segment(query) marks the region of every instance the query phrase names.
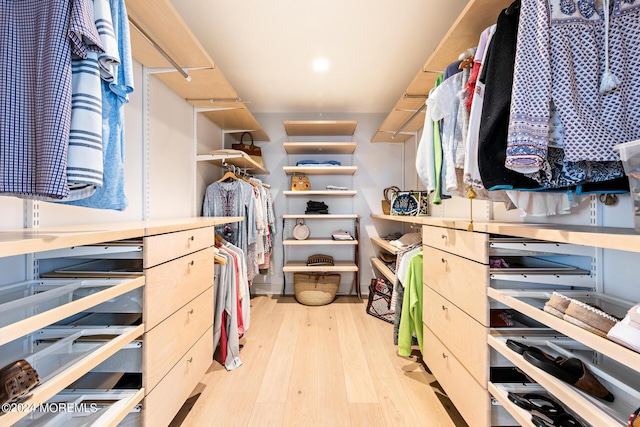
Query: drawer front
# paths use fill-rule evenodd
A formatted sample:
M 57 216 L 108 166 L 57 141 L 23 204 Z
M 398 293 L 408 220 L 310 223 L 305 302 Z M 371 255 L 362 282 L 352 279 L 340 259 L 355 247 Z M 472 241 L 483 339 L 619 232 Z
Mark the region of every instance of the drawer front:
M 151 391 L 165 375 L 195 343 L 212 324 L 213 320 L 213 287 L 188 303 L 145 335 L 144 350 L 144 370 L 146 374 L 144 386 L 146 391 Z
M 489 276 L 488 266 L 453 255 L 427 246 L 423 246 L 423 283 L 434 290 L 485 326 L 489 326 L 489 313 L 487 291 Z
M 215 236 L 214 227 L 205 227 L 185 231 L 162 234 L 146 237 L 144 239 L 143 264 L 143 268 L 150 268 L 166 262 L 214 245 L 215 241 Z
M 479 385 L 460 363 L 425 325 L 424 332 L 424 360 L 437 380 L 462 416 L 471 427 L 490 427 L 491 410 L 490 399 L 488 391 Z
M 431 330 L 459 361 L 471 374 L 481 386 L 486 387 L 488 379 L 489 348 L 487 342 L 488 329 L 479 323 L 428 287 L 424 285 L 423 312 L 423 321 L 427 328 Z
M 213 327 L 206 330 L 204 334 L 196 343 L 177 363 L 154 389 L 145 398 L 143 408 L 143 426 L 150 427 L 167 426 L 175 416 L 198 383 L 202 378 L 212 363 L 213 347 Z
M 488 234 L 439 227 L 427 226 L 423 226 L 423 244 L 440 250 L 458 255 L 484 264 L 488 264 L 489 255 L 488 254 Z
M 144 305 L 144 316 L 145 330 L 149 331 L 181 307 L 208 288 L 213 286 L 214 266 L 213 255 L 213 248 L 208 248 L 158 266 L 145 271 L 146 279 Z

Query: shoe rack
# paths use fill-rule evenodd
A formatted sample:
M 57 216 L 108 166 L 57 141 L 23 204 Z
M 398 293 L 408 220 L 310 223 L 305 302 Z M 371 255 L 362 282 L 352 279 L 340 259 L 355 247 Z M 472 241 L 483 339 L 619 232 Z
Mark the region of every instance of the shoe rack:
M 359 192 L 355 189 L 355 177 L 358 168 L 354 163 L 354 154 L 358 144 L 352 139 L 357 125 L 356 121 L 284 121 L 284 126 L 289 140 L 282 143 L 288 156 L 283 171 L 289 179 L 298 175 L 307 175 L 310 180 L 310 191 L 283 191 L 286 201 L 286 213 L 282 216 L 283 224 L 283 246 L 284 250 L 283 263 L 283 294 L 294 291 L 292 287 L 287 290 L 287 274 L 298 272 L 327 272 L 348 273 L 354 276 L 348 293 L 361 297 L 360 283 L 359 240 L 359 217 L 355 209 L 355 198 Z M 335 266 L 306 266 L 307 257 L 317 253 L 331 254 L 335 260 Z M 305 203 L 310 200 L 324 202 L 329 206 L 329 214 L 305 214 Z M 310 230 L 310 237 L 303 240 L 297 240 L 293 237 L 293 228 L 298 220 L 303 220 Z M 295 165 L 298 161 L 310 159 L 322 160 L 338 160 L 342 164 L 333 166 Z M 342 241 L 332 240 L 331 233 L 338 230 L 349 230 L 354 240 Z M 328 190 L 327 185 L 336 185 L 347 189 L 337 190 Z

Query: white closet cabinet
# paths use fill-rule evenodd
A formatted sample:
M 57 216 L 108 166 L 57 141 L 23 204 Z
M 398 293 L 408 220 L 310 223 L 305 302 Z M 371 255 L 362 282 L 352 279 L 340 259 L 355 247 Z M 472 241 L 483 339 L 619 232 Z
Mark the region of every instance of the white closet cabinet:
M 30 229 L 3 232 L 0 236 L 0 257 L 18 260 L 24 258 L 33 265 L 37 277 L 30 281 L 0 285 L 0 364 L 4 366 L 20 359 L 27 359 L 40 375 L 41 383 L 33 389 L 27 398 L 0 416 L 0 425 L 28 426 L 48 422 L 67 426 L 92 424 L 162 426 L 170 422 L 212 362 L 213 354 L 213 266 L 214 224 L 243 220 L 239 218 L 189 218 L 183 219 Z M 55 410 L 63 405 L 74 405 L 72 411 Z

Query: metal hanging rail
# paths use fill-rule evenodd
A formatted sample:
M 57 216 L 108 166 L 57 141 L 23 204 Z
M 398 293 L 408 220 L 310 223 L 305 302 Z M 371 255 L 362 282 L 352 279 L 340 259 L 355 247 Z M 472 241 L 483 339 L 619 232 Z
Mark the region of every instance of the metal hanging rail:
M 392 134 L 392 139 L 394 138 L 404 130 L 418 115 L 424 111 L 426 107 L 426 103 L 425 103 L 417 110 L 415 112 L 405 123 Z
M 130 23 L 158 52 L 179 72 L 187 81 L 191 81 L 191 78 L 185 70 L 163 49 L 129 16 L 128 19 Z

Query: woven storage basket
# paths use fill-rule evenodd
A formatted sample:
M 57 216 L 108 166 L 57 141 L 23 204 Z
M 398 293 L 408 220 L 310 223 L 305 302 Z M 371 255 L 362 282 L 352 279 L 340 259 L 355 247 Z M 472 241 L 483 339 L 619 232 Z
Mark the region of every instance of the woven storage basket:
M 329 304 L 334 300 L 340 283 L 341 275 L 336 273 L 294 273 L 294 288 L 296 300 L 302 304 L 312 306 L 317 306 Z

